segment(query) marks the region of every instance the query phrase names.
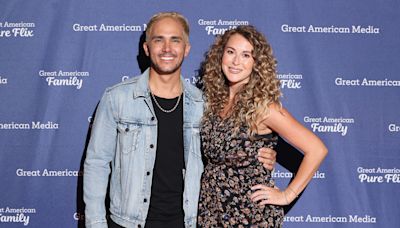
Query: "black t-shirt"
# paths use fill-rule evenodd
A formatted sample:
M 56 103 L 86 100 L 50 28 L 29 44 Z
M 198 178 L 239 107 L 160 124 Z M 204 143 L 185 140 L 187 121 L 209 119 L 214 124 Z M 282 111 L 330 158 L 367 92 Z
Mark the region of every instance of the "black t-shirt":
M 184 185 L 183 176 L 184 162 L 183 139 L 183 97 L 181 97 L 178 107 L 170 113 L 166 113 L 159 109 L 152 98 L 153 105 L 158 123 L 158 128 L 156 157 L 153 172 L 151 195 L 149 211 L 146 221 L 146 227 L 164 227 L 169 222 L 175 222 L 179 224 L 173 227 L 184 227 L 183 220 L 184 216 L 183 207 L 183 193 Z M 173 99 L 168 99 L 156 97 L 157 101 L 163 109 L 169 110 L 173 108 L 177 101 L 178 97 Z

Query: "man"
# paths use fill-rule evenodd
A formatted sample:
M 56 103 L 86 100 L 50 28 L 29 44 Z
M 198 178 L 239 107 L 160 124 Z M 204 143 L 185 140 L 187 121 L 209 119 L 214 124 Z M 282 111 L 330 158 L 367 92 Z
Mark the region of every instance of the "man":
M 190 51 L 188 21 L 179 13 L 160 13 L 153 16 L 149 22 L 146 32 L 146 41 L 143 46 L 145 52 L 151 61 L 151 66 L 142 75 L 120 83 L 106 90 L 98 107 L 84 165 L 84 192 L 86 227 L 107 227 L 105 201 L 110 171 L 112 170 L 110 181 L 110 197 L 111 227 L 195 227 L 201 175 L 203 171 L 200 147 L 199 128 L 203 110 L 202 92 L 182 79 L 181 72 L 181 64 Z M 260 157 L 265 166 L 271 169 L 275 159 L 274 151 L 265 150 Z

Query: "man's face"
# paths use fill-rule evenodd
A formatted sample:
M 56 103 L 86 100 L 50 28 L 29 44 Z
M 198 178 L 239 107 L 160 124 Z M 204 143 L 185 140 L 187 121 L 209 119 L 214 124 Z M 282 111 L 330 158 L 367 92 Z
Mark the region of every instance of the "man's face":
M 184 35 L 184 30 L 181 24 L 175 20 L 170 18 L 163 18 L 155 23 L 152 28 L 150 32 L 150 36 L 146 40 L 143 46 L 145 51 L 146 55 L 149 56 L 152 64 L 152 68 L 160 75 L 165 74 L 172 74 L 180 70 L 183 60 L 188 54 L 190 49 L 190 45 L 187 39 Z

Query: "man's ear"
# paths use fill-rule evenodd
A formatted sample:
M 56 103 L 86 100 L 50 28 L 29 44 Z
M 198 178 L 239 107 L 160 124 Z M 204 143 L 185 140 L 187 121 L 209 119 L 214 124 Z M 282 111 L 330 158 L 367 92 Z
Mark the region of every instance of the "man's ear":
M 186 45 L 185 49 L 185 53 L 184 56 L 187 57 L 190 51 L 191 47 L 190 43 L 188 42 Z
M 147 56 L 149 57 L 149 52 L 147 42 L 144 42 L 143 44 L 143 48 L 146 55 Z

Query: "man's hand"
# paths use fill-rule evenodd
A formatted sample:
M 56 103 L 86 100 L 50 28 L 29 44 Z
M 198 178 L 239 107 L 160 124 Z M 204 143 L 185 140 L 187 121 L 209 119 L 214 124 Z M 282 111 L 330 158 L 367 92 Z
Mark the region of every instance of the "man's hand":
M 276 160 L 276 151 L 273 150 L 269 148 L 260 148 L 258 151 L 258 160 L 262 163 L 263 163 L 264 168 L 265 168 L 272 171 L 274 168 Z

